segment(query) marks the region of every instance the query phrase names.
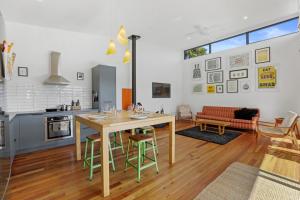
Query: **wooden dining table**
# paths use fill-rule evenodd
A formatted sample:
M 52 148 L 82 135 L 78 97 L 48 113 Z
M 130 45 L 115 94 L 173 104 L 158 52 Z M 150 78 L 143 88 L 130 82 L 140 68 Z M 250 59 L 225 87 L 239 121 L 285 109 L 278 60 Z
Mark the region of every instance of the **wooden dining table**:
M 75 116 L 75 123 L 76 145 L 76 157 L 77 161 L 81 160 L 81 136 L 80 129 L 81 123 L 95 130 L 100 134 L 102 147 L 108 147 L 109 141 L 109 134 L 113 132 L 127 130 L 131 130 L 131 134 L 135 134 L 135 129 L 137 128 L 159 124 L 168 123 L 169 127 L 169 164 L 172 165 L 175 163 L 175 116 L 171 115 L 154 113 L 146 113 L 147 118 L 141 119 L 133 119 L 133 117 L 136 113 L 129 111 L 121 111 L 114 114 L 110 113 L 96 113 L 80 114 Z M 110 195 L 109 165 L 109 153 L 108 148 L 101 148 L 102 175 L 102 194 L 104 198 Z

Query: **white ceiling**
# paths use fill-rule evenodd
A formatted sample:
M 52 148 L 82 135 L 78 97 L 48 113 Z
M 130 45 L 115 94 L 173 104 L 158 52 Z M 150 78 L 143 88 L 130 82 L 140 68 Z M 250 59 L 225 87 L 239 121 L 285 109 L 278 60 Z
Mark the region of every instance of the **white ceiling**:
M 268 24 L 292 17 L 296 16 L 298 9 L 297 0 L 0 0 L 0 9 L 3 13 L 6 21 L 16 22 L 63 29 L 94 34 L 116 35 L 118 29 L 121 24 L 125 25 L 128 35 L 133 33 L 140 35 L 149 41 L 176 48 L 185 49 L 219 39 Z M 248 20 L 243 20 L 244 16 L 248 16 Z

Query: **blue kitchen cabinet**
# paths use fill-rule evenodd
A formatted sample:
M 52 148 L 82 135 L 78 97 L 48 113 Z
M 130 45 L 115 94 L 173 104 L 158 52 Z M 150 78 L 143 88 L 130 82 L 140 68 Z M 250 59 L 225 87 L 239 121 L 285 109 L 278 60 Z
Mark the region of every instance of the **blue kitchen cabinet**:
M 11 156 L 11 157 L 12 162 L 14 158 L 18 149 L 19 145 L 19 119 L 18 117 L 14 117 L 9 123 L 9 130 L 10 140 Z
M 44 118 L 42 114 L 31 114 L 29 115 L 20 115 L 19 118 L 19 140 L 18 151 L 22 152 L 33 149 L 37 148 L 43 145 L 45 141 L 44 124 Z

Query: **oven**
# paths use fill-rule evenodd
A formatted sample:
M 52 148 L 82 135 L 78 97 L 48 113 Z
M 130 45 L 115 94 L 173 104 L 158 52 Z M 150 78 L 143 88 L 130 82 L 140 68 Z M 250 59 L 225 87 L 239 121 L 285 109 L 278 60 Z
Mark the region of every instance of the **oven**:
M 73 136 L 73 116 L 71 115 L 66 115 L 62 116 L 55 116 L 45 117 L 45 141 L 50 141 L 63 139 L 72 138 Z

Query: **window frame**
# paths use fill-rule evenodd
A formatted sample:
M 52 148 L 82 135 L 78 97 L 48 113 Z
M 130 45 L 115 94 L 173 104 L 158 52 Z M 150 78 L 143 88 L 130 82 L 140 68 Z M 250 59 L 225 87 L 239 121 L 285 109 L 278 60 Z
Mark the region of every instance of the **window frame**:
M 250 39 L 249 34 L 264 29 L 281 24 L 287 22 L 292 21 L 298 19 L 298 25 L 299 23 L 300 17 L 298 16 L 296 16 L 288 19 L 265 26 L 252 30 L 238 34 L 225 38 L 208 43 L 191 48 L 184 50 L 184 60 L 190 59 L 192 58 L 185 58 L 185 53 L 186 51 L 201 47 L 208 46 L 209 48 L 209 50 L 207 54 L 205 55 L 211 54 L 212 52 L 212 44 L 215 43 L 230 39 L 243 35 L 245 35 L 246 39 L 246 43 L 245 46 L 246 46 L 250 44 L 254 44 L 256 43 L 265 41 L 289 35 L 299 33 L 299 29 L 298 27 L 298 31 L 289 33 L 282 35 L 266 39 L 257 41 L 255 42 L 250 42 Z M 216 53 L 221 52 L 226 50 L 222 50 L 223 51 L 214 52 Z M 192 57 L 195 58 L 200 56 L 195 56 L 197 57 Z M 237 46 L 236 48 L 238 48 Z M 227 50 L 229 49 L 225 49 Z

